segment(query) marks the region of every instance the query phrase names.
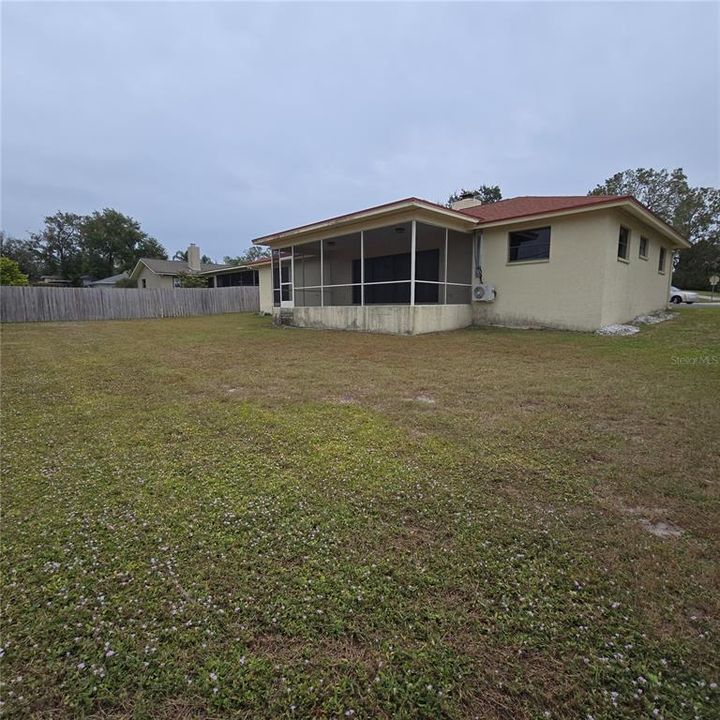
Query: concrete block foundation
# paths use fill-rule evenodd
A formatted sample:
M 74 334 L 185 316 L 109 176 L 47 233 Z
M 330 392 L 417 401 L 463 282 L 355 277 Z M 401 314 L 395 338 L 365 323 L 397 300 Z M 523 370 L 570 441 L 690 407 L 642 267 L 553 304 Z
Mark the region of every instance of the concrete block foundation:
M 410 335 L 445 331 L 465 328 L 472 324 L 472 308 L 470 304 L 453 305 L 411 306 L 407 305 L 369 306 L 300 307 L 290 308 L 273 308 L 274 323 L 300 327 L 323 329 L 350 330 L 369 332 Z

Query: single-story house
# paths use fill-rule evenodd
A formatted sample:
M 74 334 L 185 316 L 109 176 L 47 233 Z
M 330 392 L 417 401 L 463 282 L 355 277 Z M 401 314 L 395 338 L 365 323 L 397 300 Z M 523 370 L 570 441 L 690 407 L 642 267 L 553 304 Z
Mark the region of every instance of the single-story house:
M 181 286 L 181 278 L 185 275 L 195 275 L 207 277 L 208 287 L 257 286 L 259 282 L 257 269 L 251 264 L 236 266 L 226 264 L 206 263 L 201 262 L 200 248 L 194 243 L 188 247 L 187 260 L 165 260 L 153 258 L 140 258 L 130 276 L 136 283 L 138 288 L 175 288 Z
M 488 324 L 594 330 L 609 324 L 625 322 L 667 306 L 674 250 L 690 247 L 685 238 L 632 196 L 530 196 L 484 204 L 473 198 L 463 199 L 448 207 L 412 197 L 260 237 L 252 242 L 271 248 L 272 264 L 259 278 L 262 297 L 264 284 L 272 283 L 272 312 L 278 322 L 305 327 L 350 329 L 413 334 Z
M 271 265 L 271 257 L 246 262 L 242 265 L 225 267 L 221 270 L 213 271 L 214 278 L 211 287 L 224 287 L 240 285 L 252 285 L 259 286 L 259 292 L 260 312 L 271 315 L 273 308 L 273 299 Z
M 271 261 L 269 257 L 247 262 L 239 265 L 226 265 L 216 269 L 203 271 L 201 275 L 207 275 L 209 280 L 209 287 L 215 287 L 217 288 L 239 286 L 257 286 L 260 284 L 259 275 L 260 268 L 267 265 L 268 271 L 268 282 L 270 281 L 269 274 L 269 270 Z M 271 291 L 268 289 L 268 294 L 271 301 Z

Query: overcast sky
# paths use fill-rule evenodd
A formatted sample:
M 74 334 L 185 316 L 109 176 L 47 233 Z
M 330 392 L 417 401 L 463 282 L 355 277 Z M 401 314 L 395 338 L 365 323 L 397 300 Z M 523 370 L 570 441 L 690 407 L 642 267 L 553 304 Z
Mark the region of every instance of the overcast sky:
M 215 259 L 237 254 L 259 235 L 411 195 L 444 202 L 451 190 L 484 184 L 500 184 L 504 195 L 583 194 L 610 175 L 628 167 L 684 167 L 693 185 L 720 185 L 719 114 L 719 3 L 568 4 L 564 3 L 374 3 L 370 4 L 252 3 L 2 3 L 2 229 L 17 236 L 41 228 L 43 216 L 62 210 L 84 213 L 110 206 L 133 216 L 172 253 L 193 241 Z

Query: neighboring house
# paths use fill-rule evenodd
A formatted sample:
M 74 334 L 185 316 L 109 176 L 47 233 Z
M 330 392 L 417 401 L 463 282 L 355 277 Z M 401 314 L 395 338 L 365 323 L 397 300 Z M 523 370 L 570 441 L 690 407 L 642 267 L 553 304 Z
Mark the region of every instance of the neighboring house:
M 96 280 L 89 280 L 85 285 L 88 287 L 114 287 L 118 281 L 125 280 L 129 277 L 126 271 L 122 273 Z
M 181 287 L 181 276 L 189 274 L 207 277 L 209 288 L 219 288 L 241 286 L 259 286 L 261 312 L 272 313 L 272 284 L 269 258 L 253 261 L 240 265 L 216 264 L 201 263 L 200 249 L 195 243 L 188 247 L 187 261 L 172 261 L 148 258 L 141 258 L 129 276 L 136 281 L 138 288 L 168 288 Z M 264 274 L 265 280 L 261 284 L 261 278 Z
M 674 250 L 690 247 L 687 240 L 632 196 L 567 196 L 563 197 L 519 197 L 485 205 L 474 199 L 462 199 L 448 208 L 413 197 L 265 236 L 253 242 L 272 248 L 272 272 L 260 274 L 261 298 L 272 282 L 273 313 L 280 322 L 301 326 L 406 333 L 420 333 L 489 324 L 592 330 L 667 307 Z
M 234 286 L 259 286 L 260 300 L 260 311 L 268 314 L 272 313 L 273 302 L 272 295 L 271 259 L 269 257 L 248 262 L 244 264 L 235 266 L 225 266 L 221 269 L 206 271 L 201 274 L 209 276 L 209 286 L 218 288 Z
M 206 275 L 211 276 L 214 272 L 230 268 L 229 265 L 201 263 L 201 256 L 199 247 L 195 244 L 191 244 L 188 248 L 187 255 L 188 261 L 173 261 L 151 258 L 140 258 L 129 276 L 137 283 L 137 288 L 167 288 L 180 287 L 182 275 Z M 211 283 L 211 278 L 209 278 L 209 286 Z

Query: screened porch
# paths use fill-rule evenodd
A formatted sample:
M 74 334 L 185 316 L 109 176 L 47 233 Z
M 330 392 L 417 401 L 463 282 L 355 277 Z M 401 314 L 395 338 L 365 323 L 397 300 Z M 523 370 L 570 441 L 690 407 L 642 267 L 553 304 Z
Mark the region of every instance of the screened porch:
M 414 220 L 300 243 L 272 250 L 273 302 L 278 307 L 318 307 L 404 305 L 461 305 L 471 303 L 473 255 L 472 234 Z

